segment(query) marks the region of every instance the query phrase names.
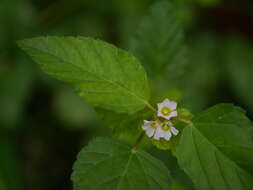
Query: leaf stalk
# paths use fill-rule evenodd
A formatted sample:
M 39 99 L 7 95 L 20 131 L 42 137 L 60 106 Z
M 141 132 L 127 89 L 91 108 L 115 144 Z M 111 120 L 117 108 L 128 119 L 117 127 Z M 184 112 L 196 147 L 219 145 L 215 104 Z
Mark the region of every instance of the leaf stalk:
M 136 153 L 141 143 L 145 136 L 145 131 L 142 131 L 138 137 L 132 150 L 133 153 Z

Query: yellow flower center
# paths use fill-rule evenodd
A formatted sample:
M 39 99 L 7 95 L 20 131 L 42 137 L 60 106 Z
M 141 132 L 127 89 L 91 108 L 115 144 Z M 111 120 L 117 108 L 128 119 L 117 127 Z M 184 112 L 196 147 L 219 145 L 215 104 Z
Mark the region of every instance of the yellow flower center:
M 158 124 L 157 123 L 153 123 L 150 125 L 153 129 L 157 128 Z
M 170 130 L 171 128 L 171 126 L 167 124 L 163 124 L 162 127 L 163 130 L 166 131 Z
M 161 113 L 166 116 L 169 116 L 170 115 L 172 110 L 168 107 L 164 107 L 161 109 Z

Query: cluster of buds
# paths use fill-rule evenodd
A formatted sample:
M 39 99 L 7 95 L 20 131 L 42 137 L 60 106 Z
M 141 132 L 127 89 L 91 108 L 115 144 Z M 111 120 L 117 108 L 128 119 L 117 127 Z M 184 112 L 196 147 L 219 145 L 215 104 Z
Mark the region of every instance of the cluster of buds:
M 174 118 L 177 117 L 177 104 L 176 102 L 166 99 L 162 102 L 157 104 L 158 109 L 157 114 L 156 120 L 154 121 L 150 121 L 144 120 L 144 124 L 142 125 L 142 129 L 145 130 L 147 136 L 152 138 L 156 140 L 160 140 L 160 138 L 164 138 L 165 140 L 169 141 L 172 136 L 173 135 L 177 135 L 179 132 L 174 126 L 172 122 L 170 121 Z

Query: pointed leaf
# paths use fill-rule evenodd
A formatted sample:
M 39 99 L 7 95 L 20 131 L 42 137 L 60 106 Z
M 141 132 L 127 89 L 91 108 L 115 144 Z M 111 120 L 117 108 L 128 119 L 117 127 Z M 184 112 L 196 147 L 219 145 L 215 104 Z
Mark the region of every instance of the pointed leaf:
M 61 80 L 71 83 L 78 91 L 79 95 L 95 106 L 118 112 L 132 113 L 144 108 L 149 96 L 149 89 L 146 74 L 144 70 L 136 58 L 129 53 L 114 46 L 99 40 L 95 40 L 90 38 L 80 37 L 76 38 L 72 37 L 40 37 L 24 40 L 19 42 L 20 47 L 28 53 L 45 71 Z

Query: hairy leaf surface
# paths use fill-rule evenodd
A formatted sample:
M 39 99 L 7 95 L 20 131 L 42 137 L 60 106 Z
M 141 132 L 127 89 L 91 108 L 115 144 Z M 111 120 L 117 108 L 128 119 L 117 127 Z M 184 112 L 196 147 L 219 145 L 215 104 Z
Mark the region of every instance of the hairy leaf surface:
M 131 147 L 118 141 L 108 138 L 98 138 L 93 141 L 79 153 L 78 158 L 74 166 L 74 171 L 72 175 L 72 179 L 74 183 L 74 190 L 97 190 L 101 189 L 106 190 L 131 190 L 135 189 L 160 190 L 170 190 L 170 175 L 165 165 L 160 161 L 143 151 L 133 152 L 131 151 Z
M 245 116 L 245 112 L 239 107 L 235 106 L 231 104 L 218 104 L 197 115 L 193 121 L 196 128 L 213 144 L 224 153 L 231 159 L 236 162 L 242 167 L 249 170 L 253 170 L 253 126 L 251 121 Z
M 195 126 L 187 126 L 183 131 L 180 144 L 179 144 L 177 152 L 177 157 L 180 165 L 185 171 L 192 180 L 197 190 L 201 190 L 205 189 L 206 190 L 251 190 L 253 187 L 253 177 L 248 173 L 242 169 L 234 162 L 225 155 L 216 147 L 204 136 L 197 130 Z
M 77 90 L 79 95 L 95 106 L 118 112 L 129 113 L 133 113 L 144 108 L 149 98 L 149 89 L 145 71 L 136 58 L 129 53 L 105 42 L 84 37 L 80 37 L 76 38 L 72 37 L 40 37 L 24 40 L 19 42 L 20 47 L 24 50 L 48 73 L 61 80 L 71 83 Z

